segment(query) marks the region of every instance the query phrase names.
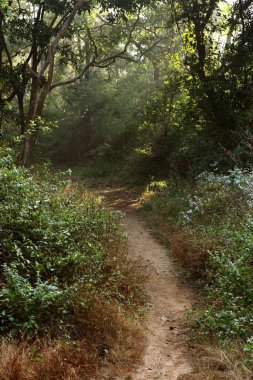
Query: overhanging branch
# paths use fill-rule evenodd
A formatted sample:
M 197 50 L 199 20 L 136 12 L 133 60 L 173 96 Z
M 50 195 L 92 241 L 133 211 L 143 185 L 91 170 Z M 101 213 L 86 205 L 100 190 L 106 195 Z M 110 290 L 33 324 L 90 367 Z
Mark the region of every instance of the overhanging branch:
M 57 87 L 66 85 L 71 84 L 82 78 L 87 71 L 93 69 L 94 67 L 99 68 L 106 68 L 112 65 L 118 59 L 123 59 L 132 62 L 139 63 L 142 57 L 146 54 L 153 49 L 158 46 L 161 41 L 167 38 L 161 38 L 156 41 L 150 46 L 142 51 L 140 53 L 137 57 L 130 56 L 127 52 L 128 48 L 132 41 L 133 34 L 138 24 L 140 17 L 140 9 L 137 16 L 137 17 L 133 24 L 131 28 L 126 42 L 122 50 L 119 52 L 114 53 L 104 58 L 98 59 L 99 53 L 98 48 L 89 28 L 88 29 L 88 36 L 91 42 L 94 51 L 94 55 L 90 62 L 84 66 L 80 72 L 76 75 L 72 77 L 65 80 L 59 81 L 51 84 L 50 91 Z
M 72 22 L 77 12 L 81 9 L 84 4 L 88 2 L 88 0 L 78 0 L 71 11 L 61 27 L 55 38 L 50 45 L 48 49 L 47 56 L 45 62 L 40 71 L 38 74 L 38 79 L 42 78 L 50 63 L 55 55 L 58 46 L 60 41 L 64 36 L 66 32 L 66 31 Z

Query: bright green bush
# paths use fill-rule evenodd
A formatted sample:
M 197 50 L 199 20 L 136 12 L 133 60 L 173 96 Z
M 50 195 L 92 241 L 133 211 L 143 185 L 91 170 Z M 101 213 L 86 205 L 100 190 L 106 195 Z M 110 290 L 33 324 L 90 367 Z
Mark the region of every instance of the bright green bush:
M 252 211 L 253 189 L 253 177 L 252 173 L 235 169 L 226 175 L 215 173 L 204 173 L 198 177 L 194 183 L 188 184 L 178 181 L 167 181 L 167 187 L 163 186 L 158 189 L 153 185 L 149 186 L 144 197 L 145 213 L 149 222 L 158 226 L 164 237 L 170 244 L 172 253 L 177 254 L 180 260 L 196 275 L 201 274 L 208 298 L 206 306 L 195 313 L 195 325 L 202 334 L 241 339 L 245 342 L 250 342 L 253 334 L 253 316 L 252 312 L 253 290 L 253 215 Z M 167 229 L 163 226 L 167 224 Z
M 224 237 L 224 245 L 219 249 L 213 250 L 210 256 L 210 269 L 208 273 L 210 284 L 207 288 L 209 297 L 212 301 L 211 306 L 201 313 L 197 321 L 202 333 L 209 333 L 218 332 L 218 336 L 222 338 L 227 337 L 232 337 L 245 339 L 251 337 L 253 333 L 253 317 L 252 312 L 253 290 L 253 279 L 252 275 L 253 263 L 253 223 L 252 216 L 248 216 L 245 220 L 234 229 L 224 227 L 223 233 Z
M 5 333 L 10 332 L 21 333 L 25 332 L 42 334 L 50 330 L 55 334 L 67 329 L 69 334 L 74 333 L 73 321 L 73 310 L 81 305 L 84 315 L 98 294 L 103 298 L 119 303 L 133 302 L 141 286 L 130 286 L 124 256 L 124 236 L 120 223 L 120 213 L 110 211 L 99 204 L 98 200 L 86 192 L 81 185 L 73 184 L 69 181 L 61 180 L 59 175 L 55 175 L 50 181 L 43 180 L 26 169 L 15 166 L 11 153 L 5 151 L 0 160 L 0 276 L 1 280 L 0 295 L 0 332 Z M 76 295 L 79 291 L 86 296 L 75 306 Z

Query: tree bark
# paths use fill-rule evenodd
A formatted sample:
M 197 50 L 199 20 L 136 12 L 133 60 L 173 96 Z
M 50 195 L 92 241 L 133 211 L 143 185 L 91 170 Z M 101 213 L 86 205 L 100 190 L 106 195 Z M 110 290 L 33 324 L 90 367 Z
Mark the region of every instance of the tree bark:
M 20 122 L 20 135 L 23 136 L 25 132 L 25 122 L 24 105 L 24 94 L 20 93 L 17 94 L 19 110 Z
M 24 140 L 18 163 L 23 166 L 27 166 L 32 152 L 37 142 L 39 131 L 39 127 L 35 120 L 42 114 L 46 98 L 51 88 L 54 66 L 54 60 L 57 48 L 60 41 L 64 36 L 68 28 L 71 24 L 76 14 L 88 0 L 78 0 L 61 27 L 55 38 L 48 47 L 47 56 L 45 61 L 38 73 L 38 66 L 39 62 L 36 41 L 34 38 L 32 49 L 32 68 L 33 76 L 31 89 L 29 106 L 24 131 Z M 43 77 L 48 68 L 48 79 L 41 92 L 40 89 L 41 80 Z
M 160 77 L 160 71 L 159 62 L 156 60 L 154 60 L 153 63 L 153 74 L 154 80 L 155 82 L 159 81 Z
M 26 123 L 25 130 L 24 141 L 19 161 L 22 166 L 27 166 L 29 162 L 29 159 L 32 152 L 37 143 L 38 139 L 39 131 L 38 119 L 42 114 L 47 96 L 49 92 L 53 77 L 54 65 L 54 57 L 50 64 L 47 81 L 44 86 L 41 92 L 39 90 L 39 82 L 38 78 L 34 78 L 31 94 L 29 109 Z

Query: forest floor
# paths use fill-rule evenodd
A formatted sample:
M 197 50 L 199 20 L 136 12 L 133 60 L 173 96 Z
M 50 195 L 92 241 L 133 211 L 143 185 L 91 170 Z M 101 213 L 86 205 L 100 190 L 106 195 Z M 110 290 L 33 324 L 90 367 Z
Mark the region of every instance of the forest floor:
M 123 378 L 130 380 L 205 380 L 231 380 L 236 378 L 225 363 L 212 354 L 208 355 L 206 351 L 192 343 L 185 319 L 186 314 L 198 300 L 198 293 L 196 288 L 187 284 L 175 260 L 169 256 L 167 248 L 156 240 L 142 221 L 139 211 L 140 207 L 139 192 L 129 191 L 124 188 L 101 187 L 96 191 L 102 198 L 104 203 L 111 208 L 126 212 L 123 221 L 129 239 L 130 253 L 134 258 L 140 258 L 148 268 L 149 279 L 146 286 L 146 291 L 149 297 L 147 317 L 145 323 L 145 329 L 147 344 L 143 357 L 142 364 L 129 375 Z

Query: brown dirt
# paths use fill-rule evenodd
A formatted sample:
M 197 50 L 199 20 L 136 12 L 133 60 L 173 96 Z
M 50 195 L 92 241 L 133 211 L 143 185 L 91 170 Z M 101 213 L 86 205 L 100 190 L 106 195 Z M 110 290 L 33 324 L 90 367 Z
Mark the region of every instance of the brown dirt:
M 139 256 L 147 263 L 150 275 L 147 287 L 147 291 L 150 297 L 150 309 L 147 326 L 147 331 L 148 345 L 144 357 L 143 364 L 132 377 L 136 380 L 153 379 L 167 379 L 176 380 L 179 375 L 191 372 L 191 366 L 188 357 L 188 352 L 187 337 L 183 320 L 186 310 L 190 309 L 193 304 L 194 298 L 192 290 L 180 284 L 173 264 L 167 255 L 166 251 L 151 235 L 144 226 L 136 213 L 132 212 L 126 215 L 124 222 L 129 236 L 130 246 L 134 256 Z
M 105 204 L 113 209 L 122 210 L 126 213 L 123 222 L 129 238 L 130 253 L 133 257 L 140 258 L 148 266 L 149 278 L 146 288 L 149 299 L 147 306 L 149 310 L 145 326 L 147 341 L 147 345 L 143 357 L 142 364 L 127 376 L 113 377 L 113 379 L 124 380 L 207 380 L 251 379 L 251 377 L 235 377 L 233 371 L 213 355 L 207 360 L 205 356 L 205 350 L 191 344 L 185 321 L 186 312 L 191 309 L 198 298 L 196 289 L 185 284 L 178 268 L 164 246 L 154 238 L 139 216 L 138 210 L 140 206 L 139 197 L 141 191 L 128 191 L 124 188 L 112 188 L 108 187 L 96 191 L 102 196 Z
M 137 212 L 139 206 L 138 197 L 138 193 L 131 192 L 127 192 L 123 189 L 107 189 L 100 192 L 108 206 L 126 211 L 126 215 L 123 220 L 124 225 L 129 237 L 130 252 L 135 257 L 139 257 L 147 264 L 149 275 L 149 280 L 147 284 L 147 291 L 150 300 L 147 306 L 150 309 L 146 325 L 147 340 L 148 344 L 143 359 L 143 363 L 129 378 L 134 380 L 165 379 L 176 380 L 180 375 L 192 372 L 189 357 L 189 349 L 188 338 L 184 321 L 185 312 L 191 308 L 194 302 L 195 296 L 193 289 L 189 287 L 184 286 L 180 281 L 173 262 L 168 256 L 166 249 L 158 242 L 154 238 L 142 222 Z

